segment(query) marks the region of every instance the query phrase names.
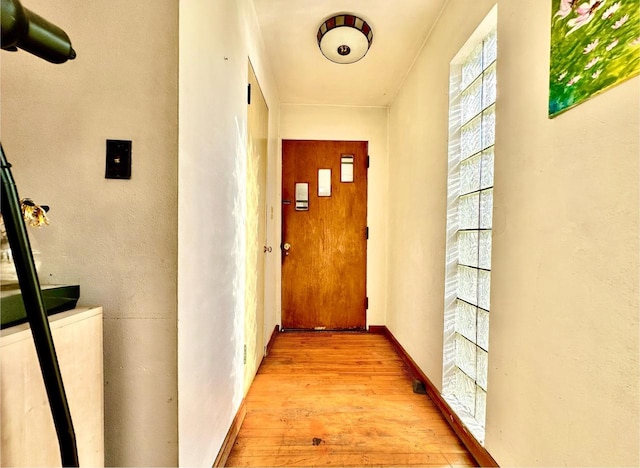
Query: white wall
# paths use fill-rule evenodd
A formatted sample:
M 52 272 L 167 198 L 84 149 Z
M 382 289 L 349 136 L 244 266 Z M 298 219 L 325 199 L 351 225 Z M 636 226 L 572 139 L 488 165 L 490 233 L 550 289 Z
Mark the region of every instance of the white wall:
M 66 30 L 78 54 L 77 60 L 61 65 L 52 65 L 25 52 L 2 52 L 2 140 L 21 195 L 51 206 L 49 227 L 30 231 L 42 251 L 41 283 L 80 284 L 81 292 L 80 305 L 104 305 L 105 445 L 107 465 L 161 466 L 177 464 L 176 288 L 177 268 L 177 155 L 178 1 L 137 0 L 54 1 L 30 0 L 25 6 Z M 131 180 L 105 180 L 105 139 L 132 139 L 133 174 Z
M 495 206 L 491 337 L 487 426 L 487 446 L 503 464 L 603 466 L 640 465 L 639 322 L 639 230 L 640 78 L 635 78 L 549 121 L 547 117 L 550 5 L 531 0 L 517 6 L 507 1 L 499 2 L 499 41 L 497 127 L 494 200 Z M 513 21 L 522 9 L 528 12 L 526 22 Z
M 178 340 L 179 434 L 179 460 L 181 466 L 209 466 L 213 463 L 243 397 L 244 288 L 245 268 L 246 139 L 248 63 L 250 57 L 270 110 L 270 135 L 278 135 L 278 102 L 264 55 L 252 3 L 248 0 L 225 0 L 214 2 L 203 0 L 180 1 L 179 230 Z M 265 330 L 273 330 L 276 315 L 273 309 L 274 297 L 269 297 L 266 305 Z M 272 136 L 269 143 L 269 177 L 273 177 L 277 140 Z M 274 206 L 272 188 L 267 203 Z M 272 285 L 274 273 L 270 271 L 267 276 Z
M 370 236 L 367 248 L 367 293 L 369 297 L 369 309 L 367 313 L 367 325 L 380 325 L 386 322 L 386 290 L 387 186 L 388 155 L 387 132 L 387 108 L 375 107 L 359 107 L 284 105 L 281 108 L 280 133 L 281 139 L 337 140 L 368 141 L 371 164 L 368 175 L 368 225 L 370 229 Z M 278 167 L 281 171 L 281 153 Z M 278 188 L 281 194 L 281 179 Z M 280 292 L 280 283 L 276 286 Z
M 502 466 L 637 466 L 640 462 L 640 400 L 638 379 L 639 183 L 639 78 L 633 79 L 552 120 L 547 119 L 550 3 L 536 0 L 498 1 L 498 80 L 490 339 L 486 447 Z M 450 61 L 495 2 L 450 0 L 390 110 L 388 327 L 437 386 L 441 387 L 446 203 L 448 76 Z

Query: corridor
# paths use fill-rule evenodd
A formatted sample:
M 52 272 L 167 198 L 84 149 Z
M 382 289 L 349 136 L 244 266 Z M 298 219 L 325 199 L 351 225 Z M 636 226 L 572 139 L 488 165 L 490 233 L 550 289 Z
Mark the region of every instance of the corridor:
M 226 466 L 474 466 L 474 461 L 428 397 L 413 392 L 411 379 L 402 361 L 385 336 L 367 333 L 287 332 L 278 334 L 272 349 L 263 362 L 246 398 L 247 413 Z

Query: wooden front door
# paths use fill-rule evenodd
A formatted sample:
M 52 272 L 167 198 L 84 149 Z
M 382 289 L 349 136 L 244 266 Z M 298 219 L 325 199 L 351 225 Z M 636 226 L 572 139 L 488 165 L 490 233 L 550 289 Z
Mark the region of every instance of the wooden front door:
M 367 172 L 367 142 L 283 140 L 282 206 L 282 326 L 286 329 L 364 329 L 366 324 Z

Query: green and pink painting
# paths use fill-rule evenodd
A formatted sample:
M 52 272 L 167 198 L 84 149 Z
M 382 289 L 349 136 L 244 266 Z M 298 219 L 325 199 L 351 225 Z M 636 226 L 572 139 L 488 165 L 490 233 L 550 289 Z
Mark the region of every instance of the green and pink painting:
M 628 79 L 640 74 L 640 5 L 638 0 L 552 0 L 550 73 L 549 116 L 551 118 Z

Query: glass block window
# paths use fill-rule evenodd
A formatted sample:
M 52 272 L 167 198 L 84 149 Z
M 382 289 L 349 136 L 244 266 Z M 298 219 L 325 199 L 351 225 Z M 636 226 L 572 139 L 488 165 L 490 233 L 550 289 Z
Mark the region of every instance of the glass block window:
M 446 267 L 443 396 L 477 440 L 484 444 L 486 396 L 488 385 L 490 297 L 494 164 L 497 43 L 494 17 L 493 22 L 487 26 L 487 20 L 480 26 L 486 31 L 475 34 L 451 65 L 450 88 L 450 123 L 447 234 L 447 263 Z

